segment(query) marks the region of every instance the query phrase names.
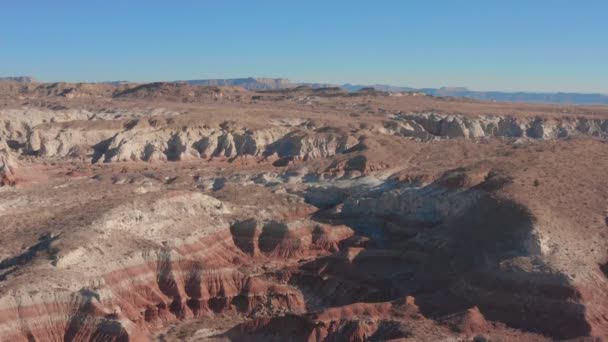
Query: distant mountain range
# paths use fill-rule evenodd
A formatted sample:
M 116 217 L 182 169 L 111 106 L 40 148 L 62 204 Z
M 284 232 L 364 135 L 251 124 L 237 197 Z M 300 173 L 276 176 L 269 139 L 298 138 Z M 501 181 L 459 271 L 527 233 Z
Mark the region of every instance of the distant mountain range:
M 453 97 L 460 97 L 486 101 L 509 102 L 544 103 L 567 104 L 608 104 L 608 95 L 597 93 L 567 93 L 563 92 L 553 93 L 521 92 L 481 91 L 475 91 L 462 87 L 421 88 L 399 87 L 388 85 L 356 85 L 346 84 L 341 87 L 348 91 L 357 91 L 364 88 L 372 87 L 378 90 L 390 92 L 419 92 L 434 96 Z
M 35 78 L 27 76 L 18 76 L 16 77 L 0 77 L 0 83 L 10 82 L 23 83 L 36 83 L 38 82 Z
M 434 96 L 443 96 L 468 98 L 486 101 L 540 103 L 573 104 L 608 104 L 608 95 L 597 93 L 571 93 L 559 92 L 555 93 L 483 91 L 475 91 L 462 87 L 420 88 L 402 87 L 382 84 L 366 85 L 358 85 L 348 84 L 338 85 L 322 83 L 299 83 L 283 78 L 259 78 L 250 77 L 246 78 L 222 79 L 181 80 L 176 82 L 207 86 L 230 86 L 241 87 L 251 90 L 269 90 L 291 88 L 302 86 L 309 86 L 314 88 L 335 87 L 340 87 L 347 91 L 353 92 L 368 88 L 374 88 L 381 91 L 392 92 L 419 92 Z M 35 78 L 27 76 L 17 77 L 0 77 L 0 82 L 37 83 Z M 103 83 L 117 85 L 127 83 L 129 81 L 112 81 Z
M 608 104 L 608 95 L 596 93 L 543 93 L 521 92 L 478 91 L 472 91 L 467 89 L 457 90 L 453 90 L 449 88 L 440 88 L 438 89 L 420 89 L 419 91 L 436 96 L 448 96 L 469 98 L 487 101 L 510 102 L 548 103 L 563 104 Z
M 298 83 L 282 78 L 252 78 L 195 80 L 179 81 L 194 85 L 221 86 L 237 86 L 252 90 L 266 90 L 290 88 L 301 86 L 310 86 L 314 88 L 331 87 L 340 87 L 347 91 L 353 92 L 366 88 L 374 88 L 381 91 L 392 92 L 419 92 L 434 96 L 444 96 L 469 98 L 486 101 L 509 102 L 545 103 L 568 104 L 608 104 L 608 95 L 596 93 L 561 93 L 511 92 L 489 91 L 475 91 L 462 87 L 420 88 L 402 87 L 382 84 L 366 85 L 358 85 L 348 84 L 338 85 L 319 83 Z

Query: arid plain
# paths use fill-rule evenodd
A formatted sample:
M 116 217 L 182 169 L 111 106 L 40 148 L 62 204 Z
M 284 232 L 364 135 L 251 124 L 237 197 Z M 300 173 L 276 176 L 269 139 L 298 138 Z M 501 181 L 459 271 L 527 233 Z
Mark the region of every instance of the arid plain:
M 34 84 L 0 83 L 0 262 L 0 339 L 14 341 L 203 341 L 398 341 L 503 341 L 607 338 L 608 326 L 608 107 L 499 103 L 427 96 L 415 93 L 387 93 L 366 89 L 350 93 L 337 88 L 303 87 L 252 92 L 238 87 L 209 87 L 169 83 L 135 84 Z

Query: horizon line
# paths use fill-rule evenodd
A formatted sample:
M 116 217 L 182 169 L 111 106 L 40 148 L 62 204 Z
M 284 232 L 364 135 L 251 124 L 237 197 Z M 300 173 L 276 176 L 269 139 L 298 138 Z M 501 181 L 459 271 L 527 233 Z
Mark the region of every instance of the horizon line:
M 406 85 L 398 85 L 387 83 L 380 83 L 376 82 L 371 84 L 365 84 L 357 82 L 341 82 L 341 83 L 317 81 L 296 81 L 286 77 L 249 76 L 244 77 L 208 78 L 194 78 L 184 79 L 162 80 L 145 81 L 127 80 L 83 81 L 59 80 L 43 80 L 33 76 L 23 75 L 21 76 L 0 76 L 0 79 L 5 78 L 32 78 L 38 83 L 63 83 L 86 84 L 98 84 L 122 82 L 136 84 L 163 83 L 180 82 L 197 81 L 220 80 L 257 79 L 285 80 L 297 84 L 321 84 L 342 87 L 346 85 L 366 87 L 385 86 L 400 88 L 410 88 L 414 90 L 432 89 L 459 88 L 466 91 L 477 92 L 521 93 L 536 94 L 582 94 L 608 96 L 608 92 L 594 91 L 579 91 L 557 90 L 553 91 L 549 90 L 536 90 L 490 89 L 485 90 L 470 88 L 466 86 L 448 86 L 444 85 L 440 86 L 425 86 L 421 87 Z

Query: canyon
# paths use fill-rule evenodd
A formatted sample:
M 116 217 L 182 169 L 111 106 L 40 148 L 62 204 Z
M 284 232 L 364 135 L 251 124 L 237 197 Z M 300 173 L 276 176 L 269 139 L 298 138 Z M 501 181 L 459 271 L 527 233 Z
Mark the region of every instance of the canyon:
M 402 93 L 396 94 L 368 89 L 348 93 L 338 88 L 298 86 L 285 89 L 251 90 L 230 86 L 171 83 L 132 84 L 6 83 L 0 85 L 0 338 L 15 341 L 384 341 L 590 340 L 608 338 L 608 144 L 608 107 L 499 103 Z

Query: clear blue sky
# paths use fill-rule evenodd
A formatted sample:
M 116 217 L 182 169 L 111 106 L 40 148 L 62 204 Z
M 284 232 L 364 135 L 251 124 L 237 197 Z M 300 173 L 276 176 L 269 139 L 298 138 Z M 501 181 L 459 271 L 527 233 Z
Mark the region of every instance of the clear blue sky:
M 299 81 L 372 84 L 377 83 L 420 87 L 463 86 L 479 90 L 577 91 L 608 93 L 608 0 L 503 0 L 367 1 L 309 0 L 305 1 L 221 0 L 206 1 L 64 0 L 0 0 L 0 75 L 32 75 L 44 81 L 94 81 L 117 80 L 145 81 L 259 76 L 288 78 Z

